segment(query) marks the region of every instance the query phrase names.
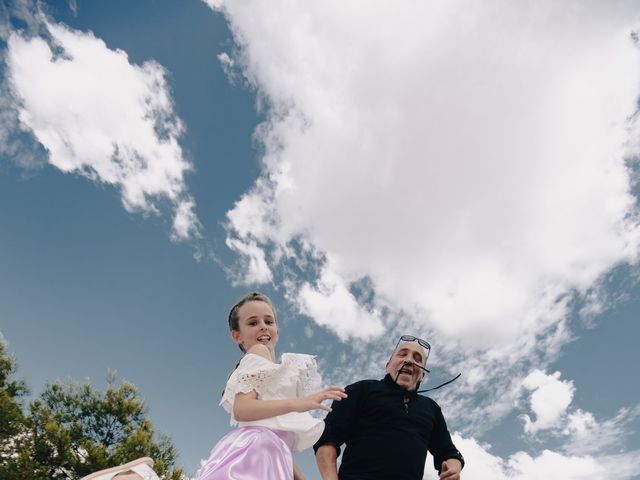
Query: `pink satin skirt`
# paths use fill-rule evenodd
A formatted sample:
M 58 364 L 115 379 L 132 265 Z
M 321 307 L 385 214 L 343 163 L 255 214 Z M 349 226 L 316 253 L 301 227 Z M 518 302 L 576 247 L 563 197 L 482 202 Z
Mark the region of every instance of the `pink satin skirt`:
M 294 433 L 270 429 L 265 427 L 249 426 L 234 429 L 222 438 L 214 447 L 207 462 L 201 467 L 197 474 L 197 480 L 293 480 L 293 465 L 292 450 L 294 439 Z

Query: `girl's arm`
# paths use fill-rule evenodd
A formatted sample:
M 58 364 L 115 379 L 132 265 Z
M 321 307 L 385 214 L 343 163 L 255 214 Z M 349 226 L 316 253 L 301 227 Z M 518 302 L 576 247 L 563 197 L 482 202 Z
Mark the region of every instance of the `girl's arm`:
M 331 411 L 330 407 L 322 403 L 325 400 L 334 400 L 338 401 L 347 396 L 343 388 L 335 386 L 330 386 L 319 392 L 305 397 L 284 399 L 280 400 L 264 400 L 258 399 L 258 394 L 254 391 L 246 393 L 239 393 L 236 395 L 233 407 L 233 415 L 236 421 L 246 422 L 259 420 L 277 416 L 292 412 L 302 412 L 317 409 Z
M 340 400 L 347 396 L 342 387 L 330 386 L 319 392 L 305 397 L 297 397 L 280 400 L 264 400 L 258 399 L 258 394 L 254 391 L 246 393 L 239 393 L 236 395 L 233 407 L 233 415 L 236 421 L 246 422 L 260 420 L 285 414 L 291 412 L 302 412 L 317 409 L 321 409 L 327 411 L 331 411 L 330 407 L 321 403 L 325 400 Z M 259 344 L 250 348 L 247 353 L 252 353 L 273 361 L 271 352 L 266 346 Z
M 247 393 L 239 393 L 236 395 L 233 407 L 233 415 L 236 421 L 246 422 L 250 421 L 254 421 L 277 416 L 294 411 L 294 399 L 272 400 L 259 400 L 256 392 L 252 391 Z

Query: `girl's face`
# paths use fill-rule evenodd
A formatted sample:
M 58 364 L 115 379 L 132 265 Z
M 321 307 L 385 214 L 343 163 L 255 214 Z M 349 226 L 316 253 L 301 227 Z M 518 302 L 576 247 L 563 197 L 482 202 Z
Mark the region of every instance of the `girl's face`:
M 273 352 L 278 339 L 278 330 L 274 313 L 270 306 L 266 303 L 262 301 L 248 301 L 241 306 L 238 310 L 239 326 L 239 330 L 232 330 L 231 333 L 234 341 L 240 345 L 247 351 L 254 345 L 259 343 L 268 347 L 271 352 Z

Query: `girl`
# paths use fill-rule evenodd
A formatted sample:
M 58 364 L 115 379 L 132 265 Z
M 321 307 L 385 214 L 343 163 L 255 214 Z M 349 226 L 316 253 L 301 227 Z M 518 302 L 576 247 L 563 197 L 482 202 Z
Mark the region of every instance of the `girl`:
M 324 429 L 324 422 L 311 416 L 308 412 L 316 409 L 331 411 L 330 407 L 323 404 L 324 400 L 340 400 L 346 397 L 343 388 L 331 386 L 314 394 L 303 396 L 303 390 L 317 375 L 314 356 L 290 353 L 283 354 L 280 363 L 276 363 L 274 350 L 279 334 L 274 307 L 268 297 L 259 293 L 250 293 L 235 304 L 229 313 L 229 326 L 232 338 L 245 354 L 228 379 L 220 404 L 231 414 L 231 424 L 241 427 L 231 431 L 215 445 L 207 461 L 198 472 L 197 480 L 297 480 L 303 478 L 298 469 L 293 463 L 292 452 L 297 452 L 314 445 Z

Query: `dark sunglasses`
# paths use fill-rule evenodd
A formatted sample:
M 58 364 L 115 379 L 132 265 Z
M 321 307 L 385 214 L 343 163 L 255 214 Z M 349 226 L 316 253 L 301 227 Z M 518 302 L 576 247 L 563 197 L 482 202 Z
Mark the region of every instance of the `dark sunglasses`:
M 420 338 L 414 336 L 408 335 L 402 335 L 398 341 L 396 345 L 396 349 L 397 347 L 401 341 L 411 342 L 412 341 L 416 341 L 423 347 L 427 350 L 428 350 L 427 354 L 427 356 L 431 349 L 431 345 L 426 341 Z

